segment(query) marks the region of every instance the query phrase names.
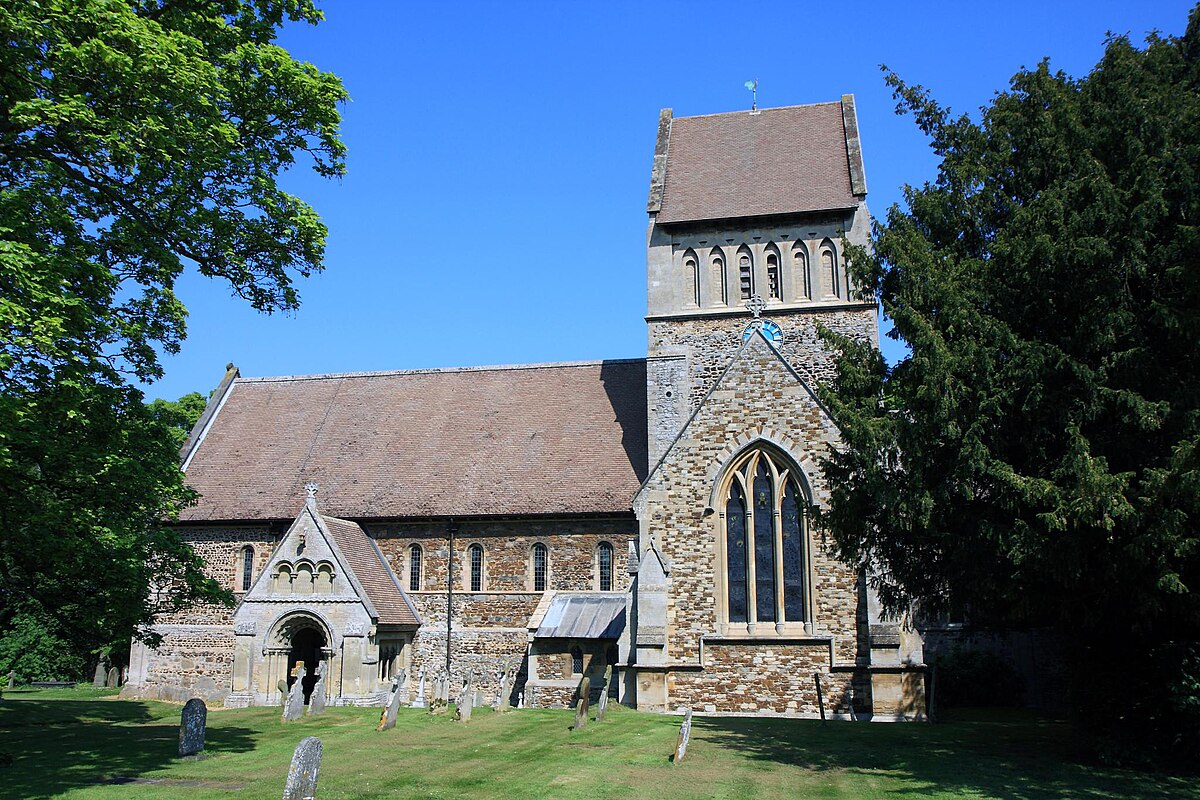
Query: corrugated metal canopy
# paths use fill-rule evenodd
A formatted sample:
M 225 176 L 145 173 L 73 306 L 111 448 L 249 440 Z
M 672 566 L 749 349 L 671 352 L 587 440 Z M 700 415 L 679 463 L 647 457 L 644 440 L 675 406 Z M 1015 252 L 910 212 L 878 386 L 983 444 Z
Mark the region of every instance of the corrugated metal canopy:
M 536 638 L 605 639 L 616 639 L 623 633 L 626 623 L 626 594 L 598 594 L 576 595 L 559 593 L 554 599 L 545 614 L 535 634 Z

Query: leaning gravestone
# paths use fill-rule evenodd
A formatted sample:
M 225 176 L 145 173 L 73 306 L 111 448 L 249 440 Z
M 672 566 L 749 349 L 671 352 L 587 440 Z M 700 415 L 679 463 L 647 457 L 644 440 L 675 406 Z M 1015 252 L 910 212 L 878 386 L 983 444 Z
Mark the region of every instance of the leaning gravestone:
M 203 700 L 198 698 L 192 698 L 184 705 L 181 715 L 181 722 L 179 732 L 179 757 L 193 756 L 204 751 L 205 745 L 207 708 Z
M 306 671 L 303 662 L 297 662 L 295 670 L 295 680 L 288 693 L 282 716 L 283 722 L 290 722 L 300 719 L 304 712 L 304 700 L 303 681 L 306 675 Z
M 606 667 L 604 675 L 604 681 L 597 708 L 596 721 L 599 723 L 604 721 L 609 697 L 609 690 L 611 683 L 613 670 L 611 665 Z
M 384 731 L 394 728 L 397 720 L 399 703 L 401 694 L 399 689 L 400 683 L 399 677 L 393 677 L 388 696 L 377 727 L 377 731 Z
M 691 725 L 692 719 L 692 709 L 689 707 L 685 709 L 683 724 L 682 723 L 674 754 L 674 763 L 678 764 L 685 758 L 690 738 Z
M 427 700 L 425 694 L 426 681 L 424 668 L 419 673 L 419 682 L 416 696 L 411 706 L 415 708 L 423 708 L 427 706 Z
M 590 703 L 590 679 L 585 676 L 582 680 L 579 687 L 579 696 L 576 713 L 575 724 L 573 730 L 581 730 L 586 726 L 588 719 L 588 714 Z
M 280 679 L 277 683 L 277 688 L 281 696 L 281 705 L 286 706 L 289 691 L 286 679 Z
M 294 752 L 283 794 L 283 800 L 315 800 L 317 793 L 317 784 L 322 755 L 322 743 L 318 737 L 306 737 L 299 743 Z
M 315 669 L 315 674 L 317 678 L 310 696 L 308 711 L 308 716 L 316 716 L 324 713 L 326 705 L 325 668 L 328 662 L 320 662 Z
M 119 676 L 120 674 L 116 667 L 113 667 L 108 670 L 106 685 L 109 688 L 117 688 L 119 685 Z
M 97 665 L 94 673 L 93 684 L 94 687 L 101 688 L 106 686 L 107 672 L 104 661 L 100 660 Z

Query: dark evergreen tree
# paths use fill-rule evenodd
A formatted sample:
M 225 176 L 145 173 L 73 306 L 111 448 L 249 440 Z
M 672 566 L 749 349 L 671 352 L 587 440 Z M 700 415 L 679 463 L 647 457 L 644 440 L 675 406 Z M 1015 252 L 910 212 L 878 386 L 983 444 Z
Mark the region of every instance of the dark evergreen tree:
M 829 336 L 841 349 L 838 380 L 825 396 L 845 434 L 846 447 L 827 464 L 834 497 L 823 521 L 844 558 L 869 565 L 884 603 L 897 612 L 914 604 L 926 615 L 965 606 L 978 624 L 1055 626 L 1071 645 L 1072 705 L 1100 754 L 1131 760 L 1199 752 L 1200 739 L 1200 181 L 1200 6 L 1181 37 L 1151 36 L 1143 49 L 1111 36 L 1101 62 L 1083 79 L 1052 71 L 1048 62 L 1018 73 L 975 120 L 953 115 L 923 90 L 888 74 L 902 113 L 911 113 L 941 160 L 936 181 L 905 191 L 907 209 L 893 206 L 875 232 L 874 251 L 854 253 L 853 271 L 877 295 L 910 354 L 891 368 L 872 350 Z

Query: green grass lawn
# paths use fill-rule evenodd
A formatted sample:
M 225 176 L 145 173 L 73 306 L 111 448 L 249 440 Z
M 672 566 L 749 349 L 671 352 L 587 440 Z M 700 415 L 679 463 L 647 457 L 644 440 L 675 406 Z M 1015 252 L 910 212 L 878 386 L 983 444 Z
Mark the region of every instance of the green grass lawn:
M 293 749 L 304 736 L 319 736 L 324 746 L 318 798 L 654 798 L 904 798 L 908 797 L 1037 798 L 1200 798 L 1194 780 L 1101 769 L 1068 762 L 1070 740 L 1067 726 L 1022 714 L 990 715 L 939 724 L 865 724 L 768 719 L 695 718 L 689 757 L 679 765 L 669 762 L 681 720 L 611 707 L 607 721 L 573 733 L 571 711 L 523 710 L 501 715 L 479 709 L 469 724 L 404 708 L 394 731 L 374 732 L 378 710 L 331 708 L 324 716 L 283 726 L 277 709 L 209 710 L 207 758 L 196 761 L 176 758 L 180 705 L 116 700 L 88 687 L 77 690 L 9 691 L 0 705 L 0 798 L 280 798 Z

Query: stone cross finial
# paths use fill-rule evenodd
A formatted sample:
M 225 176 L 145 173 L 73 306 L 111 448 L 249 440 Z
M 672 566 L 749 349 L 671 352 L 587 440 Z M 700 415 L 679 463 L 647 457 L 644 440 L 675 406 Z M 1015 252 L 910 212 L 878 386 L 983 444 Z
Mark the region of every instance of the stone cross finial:
M 314 481 L 310 481 L 305 484 L 305 488 L 308 498 L 315 499 L 320 485 Z
M 755 294 L 747 302 L 745 306 L 752 314 L 755 319 L 758 319 L 761 315 L 766 306 L 765 302 L 759 295 Z

